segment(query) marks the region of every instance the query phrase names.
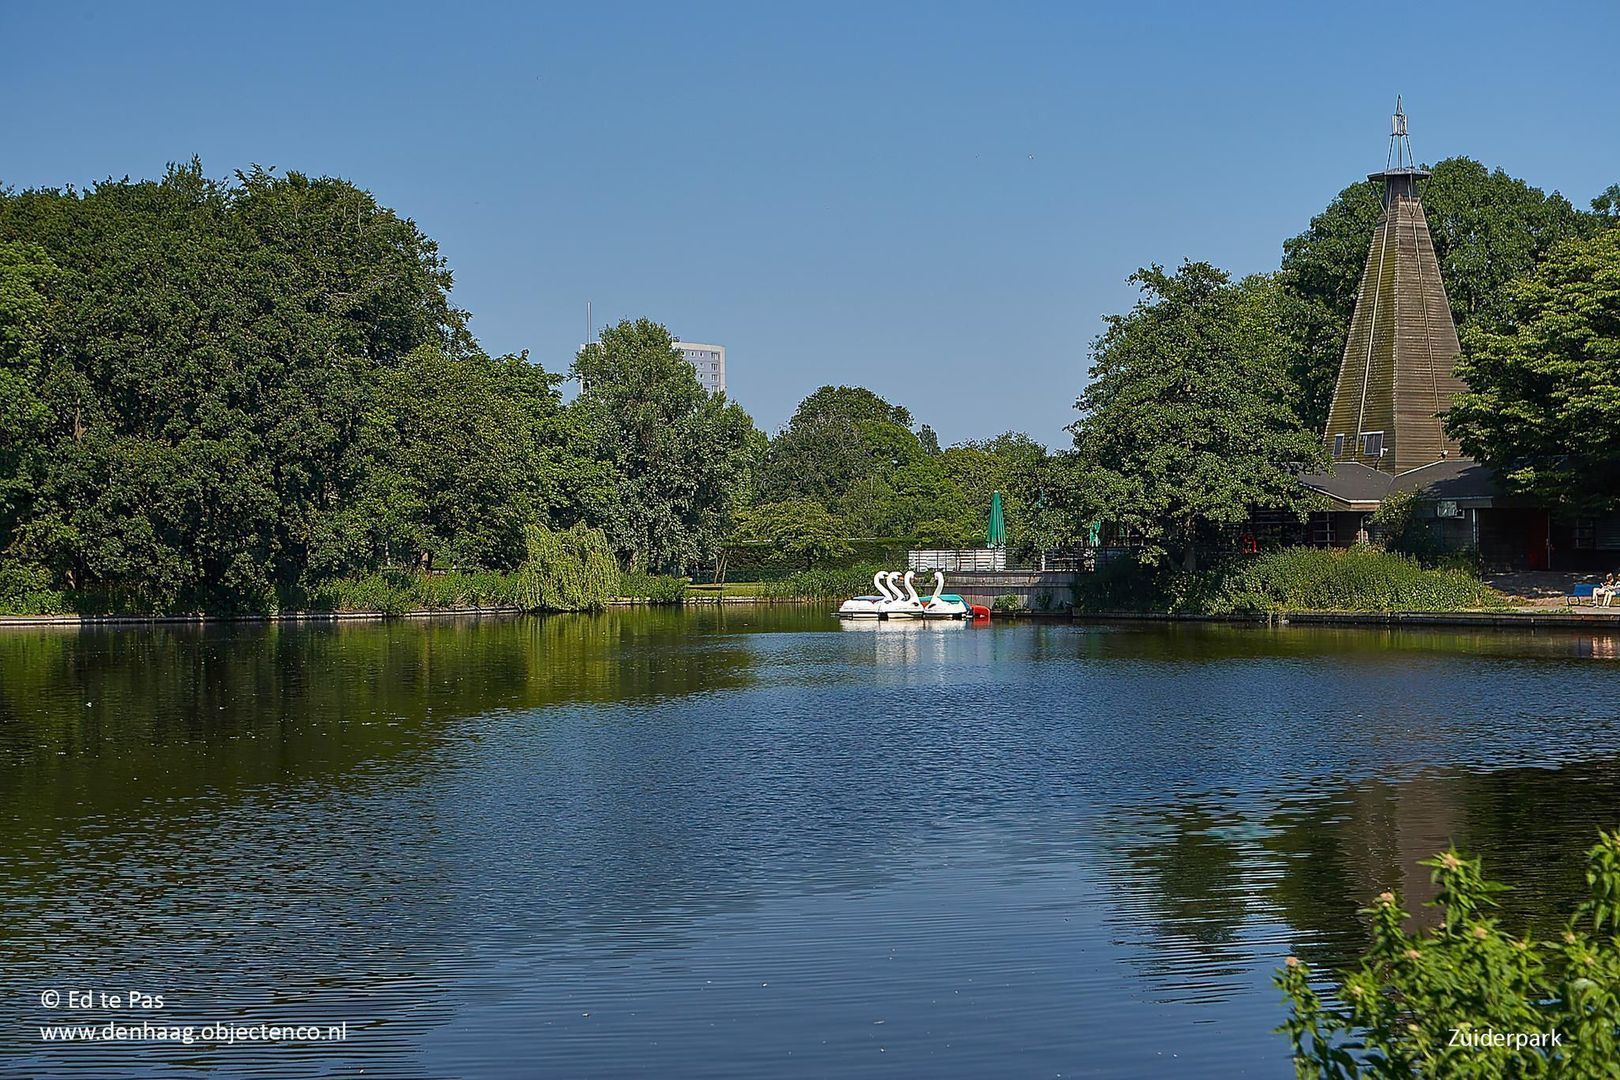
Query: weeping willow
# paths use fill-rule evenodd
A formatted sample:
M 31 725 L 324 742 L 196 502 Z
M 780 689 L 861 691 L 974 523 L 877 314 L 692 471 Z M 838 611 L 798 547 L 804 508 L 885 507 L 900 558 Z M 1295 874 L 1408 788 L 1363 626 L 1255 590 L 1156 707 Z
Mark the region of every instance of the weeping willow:
M 577 524 L 567 530 L 554 531 L 538 525 L 529 525 L 525 534 L 526 556 L 516 575 L 515 599 L 519 606 L 528 611 L 581 611 L 602 609 L 616 592 L 619 578 L 618 566 L 601 530 Z

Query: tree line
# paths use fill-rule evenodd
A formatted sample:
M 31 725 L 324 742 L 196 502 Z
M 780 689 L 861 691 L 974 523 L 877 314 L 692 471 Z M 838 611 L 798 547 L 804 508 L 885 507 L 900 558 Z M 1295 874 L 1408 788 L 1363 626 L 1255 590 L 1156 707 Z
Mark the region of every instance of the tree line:
M 255 168 L 218 182 L 194 160 L 150 181 L 112 180 L 87 189 L 0 190 L 0 591 L 49 587 L 141 610 L 263 610 L 296 605 L 322 583 L 390 567 L 513 571 L 549 542 L 535 533 L 597 534 L 624 571 L 664 573 L 724 572 L 728 552 L 756 547 L 808 564 L 847 558 L 863 537 L 940 547 L 981 544 L 991 491 L 1002 491 L 1011 544 L 1023 555 L 1082 540 L 1103 520 L 1137 538 L 1147 559 L 1194 567 L 1226 528 L 1256 507 L 1303 511 L 1295 471 L 1313 462 L 1379 201 L 1372 184 L 1351 184 L 1289 242 L 1277 272 L 1236 280 L 1207 262 L 1138 270 L 1141 302 L 1109 320 L 1092 347 L 1092 378 L 1078 400 L 1073 447 L 1053 452 L 1019 432 L 947 447 L 905 407 L 862 387 L 823 387 L 808 395 L 782 430 L 768 438 L 737 403 L 703 391 L 664 327 L 646 318 L 610 326 L 558 373 L 523 355 L 489 356 L 450 297 L 453 277 L 434 242 L 351 182 Z M 1469 389 L 1452 416 L 1465 448 L 1525 487 L 1601 503 L 1620 491 L 1617 185 L 1585 209 L 1460 157 L 1436 165 L 1424 198 L 1464 344 Z
M 617 323 L 580 351 L 565 376 L 521 355 L 487 355 L 451 298 L 452 272 L 419 228 L 348 181 L 255 169 L 216 182 L 194 160 L 150 181 L 112 180 L 88 189 L 0 191 L 0 585 L 60 589 L 133 610 L 264 610 L 298 604 L 323 583 L 388 567 L 515 571 L 554 534 L 599 533 L 623 571 L 689 573 L 720 562 L 728 544 L 755 539 L 813 559 L 858 534 L 961 543 L 974 531 L 965 501 L 988 502 L 987 478 L 1006 481 L 1045 452 L 1023 436 L 941 450 L 927 429 L 913 430 L 908 413 L 863 390 L 829 387 L 812 395 L 777 440 L 766 439 L 740 405 L 702 389 L 665 328 L 647 319 Z M 836 536 L 826 550 L 803 528 L 820 524 Z M 564 378 L 578 380 L 578 395 L 564 403 Z

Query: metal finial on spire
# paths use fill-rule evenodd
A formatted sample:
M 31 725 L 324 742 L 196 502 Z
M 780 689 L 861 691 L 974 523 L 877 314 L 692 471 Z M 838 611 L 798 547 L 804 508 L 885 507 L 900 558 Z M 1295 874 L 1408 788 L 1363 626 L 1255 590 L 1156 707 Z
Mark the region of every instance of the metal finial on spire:
M 1397 95 L 1396 109 L 1392 117 L 1392 127 L 1389 150 L 1386 156 L 1386 171 L 1392 168 L 1403 169 L 1416 167 L 1408 134 L 1407 117 L 1404 111 L 1401 95 Z

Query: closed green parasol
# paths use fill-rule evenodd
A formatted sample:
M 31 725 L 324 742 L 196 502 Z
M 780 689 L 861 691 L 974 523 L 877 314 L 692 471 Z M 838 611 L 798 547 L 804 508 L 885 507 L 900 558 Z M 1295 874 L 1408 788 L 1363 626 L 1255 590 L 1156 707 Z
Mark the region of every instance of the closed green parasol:
M 992 496 L 987 534 L 987 546 L 994 548 L 1006 546 L 1006 535 L 1004 515 L 1001 497 L 999 491 L 994 491 Z

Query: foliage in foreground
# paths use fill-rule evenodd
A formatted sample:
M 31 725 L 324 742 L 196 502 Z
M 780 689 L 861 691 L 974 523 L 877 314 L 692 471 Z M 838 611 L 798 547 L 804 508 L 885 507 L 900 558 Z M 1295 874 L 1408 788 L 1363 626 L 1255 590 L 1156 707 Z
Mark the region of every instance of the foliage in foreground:
M 1372 921 L 1372 944 L 1358 968 L 1346 974 L 1328 1002 L 1312 987 L 1309 967 L 1291 955 L 1275 980 L 1291 1004 L 1291 1015 L 1281 1028 L 1292 1041 L 1297 1077 L 1330 1080 L 1357 1077 L 1487 1078 L 1532 1076 L 1614 1077 L 1620 1069 L 1620 870 L 1620 833 L 1603 833 L 1588 855 L 1589 898 L 1571 917 L 1558 941 L 1509 934 L 1489 912 L 1502 885 L 1485 880 L 1478 860 L 1464 859 L 1454 848 L 1423 864 L 1432 868 L 1442 925 L 1427 932 L 1409 933 L 1403 928 L 1408 916 L 1392 893 L 1383 892 L 1365 912 Z
M 1299 611 L 1400 612 L 1500 609 L 1507 600 L 1464 568 L 1429 569 L 1412 558 L 1364 546 L 1345 549 L 1287 548 L 1240 560 L 1231 560 L 1207 572 L 1191 573 L 1147 567 L 1126 559 L 1107 564 L 1095 574 L 1084 575 L 1076 596 L 1078 608 L 1088 611 L 1147 611 L 1216 616 Z

